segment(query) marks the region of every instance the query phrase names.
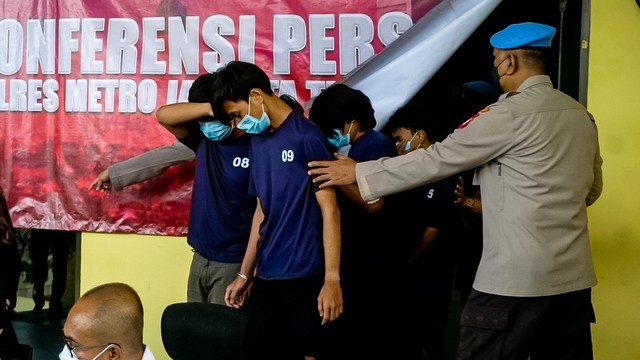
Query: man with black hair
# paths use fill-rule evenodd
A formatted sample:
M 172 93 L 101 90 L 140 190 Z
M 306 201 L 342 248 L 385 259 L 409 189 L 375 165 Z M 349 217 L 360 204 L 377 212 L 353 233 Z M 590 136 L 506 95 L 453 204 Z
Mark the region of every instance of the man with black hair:
M 398 286 L 403 280 L 406 273 L 406 263 L 402 256 L 403 245 L 406 240 L 394 230 L 403 211 L 399 195 L 391 195 L 374 202 L 364 202 L 360 196 L 356 185 L 338 186 L 337 198 L 340 211 L 341 237 L 341 277 L 344 299 L 345 312 L 327 335 L 330 340 L 325 341 L 328 359 L 336 359 L 408 357 L 399 352 L 407 349 L 404 345 L 407 315 L 400 309 L 392 316 L 370 316 L 379 310 L 380 303 L 371 300 L 392 293 L 396 296 L 403 296 L 404 286 Z M 334 84 L 323 90 L 314 100 L 309 112 L 309 119 L 320 127 L 334 149 L 344 153 L 357 161 L 366 161 L 397 155 L 393 141 L 374 129 L 377 123 L 370 100 L 363 92 L 343 84 Z
M 457 176 L 455 175 L 436 182 L 403 192 L 402 219 L 395 225 L 396 233 L 406 236 L 409 240 L 406 257 L 409 267 L 406 277 L 408 278 L 408 302 L 412 316 L 410 320 L 411 338 L 427 359 L 445 359 L 445 330 L 447 322 L 456 266 L 456 253 L 459 241 L 454 227 L 460 218 L 460 209 L 454 205 Z M 443 140 L 449 133 L 446 125 L 440 121 L 425 116 L 426 110 L 418 105 L 405 105 L 392 114 L 382 131 L 396 142 L 398 154 L 405 154 L 422 149 L 427 149 L 435 143 Z
M 217 121 L 213 116 L 210 103 L 211 89 L 216 74 L 205 74 L 198 77 L 191 86 L 187 103 L 178 103 L 162 106 L 156 113 L 159 122 L 181 141 L 196 153 L 196 169 L 194 181 L 187 239 L 194 252 L 188 279 L 187 298 L 188 302 L 207 302 L 224 304 L 225 287 L 236 278 L 248 242 L 253 212 L 256 205 L 255 198 L 248 195 L 250 162 L 249 157 L 249 147 L 251 136 L 238 129 L 234 129 Z
M 232 127 L 254 134 L 251 143 L 251 177 L 249 193 L 257 198 L 249 244 L 236 280 L 227 288 L 225 300 L 229 306 L 242 307 L 249 313 L 247 354 L 249 359 L 280 358 L 279 351 L 292 349 L 298 357 L 313 359 L 318 356 L 320 325 L 332 322 L 342 313 L 342 292 L 340 284 L 340 233 L 339 212 L 333 187 L 319 189 L 306 174 L 308 161 L 330 158 L 325 138 L 318 128 L 273 93 L 268 75 L 256 65 L 234 60 L 217 71 L 213 87 L 212 106 L 217 116 Z M 287 334 L 270 331 L 269 321 L 290 325 Z

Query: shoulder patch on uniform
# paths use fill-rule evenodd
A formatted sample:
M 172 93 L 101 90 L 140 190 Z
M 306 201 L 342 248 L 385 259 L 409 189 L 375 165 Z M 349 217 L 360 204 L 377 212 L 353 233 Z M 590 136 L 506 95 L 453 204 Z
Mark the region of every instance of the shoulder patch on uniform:
M 491 108 L 487 107 L 478 112 L 463 123 L 456 129 L 462 129 L 468 126 L 468 124 L 483 113 L 490 111 L 490 109 Z

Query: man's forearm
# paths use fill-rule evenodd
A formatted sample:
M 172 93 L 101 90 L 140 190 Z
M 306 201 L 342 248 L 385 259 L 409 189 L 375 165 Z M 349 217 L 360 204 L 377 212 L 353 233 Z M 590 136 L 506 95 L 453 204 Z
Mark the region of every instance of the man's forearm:
M 120 191 L 124 187 L 141 182 L 161 174 L 170 166 L 195 159 L 195 153 L 185 145 L 178 141 L 169 146 L 164 146 L 153 149 L 147 152 L 124 161 L 115 164 L 109 167 L 109 176 L 115 190 Z

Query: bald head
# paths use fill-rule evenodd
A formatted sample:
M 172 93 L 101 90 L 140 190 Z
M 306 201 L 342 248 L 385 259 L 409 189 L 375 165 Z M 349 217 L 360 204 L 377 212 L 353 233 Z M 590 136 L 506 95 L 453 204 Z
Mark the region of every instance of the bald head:
M 143 351 L 143 341 L 142 337 L 143 325 L 143 309 L 141 301 L 135 290 L 128 285 L 120 283 L 109 283 L 94 288 L 85 293 L 72 307 L 67 317 L 64 328 L 65 336 L 70 338 L 81 346 L 107 344 L 115 343 L 119 345 L 122 352 L 120 357 L 124 359 L 141 359 Z

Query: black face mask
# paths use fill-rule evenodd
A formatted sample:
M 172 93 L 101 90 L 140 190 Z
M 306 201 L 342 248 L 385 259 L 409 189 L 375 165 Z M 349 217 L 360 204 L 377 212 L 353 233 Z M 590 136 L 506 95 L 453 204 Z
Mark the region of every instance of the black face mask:
M 500 77 L 498 73 L 497 67 L 494 67 L 491 69 L 491 73 L 492 83 L 495 88 L 498 92 L 498 94 L 502 94 L 504 92 L 500 84 Z
M 501 88 L 500 82 L 501 77 L 498 72 L 498 68 L 503 62 L 509 58 L 508 54 L 504 59 L 499 62 L 497 66 L 494 66 L 491 70 L 491 75 L 494 88 L 495 87 L 499 94 L 501 94 L 505 91 Z

